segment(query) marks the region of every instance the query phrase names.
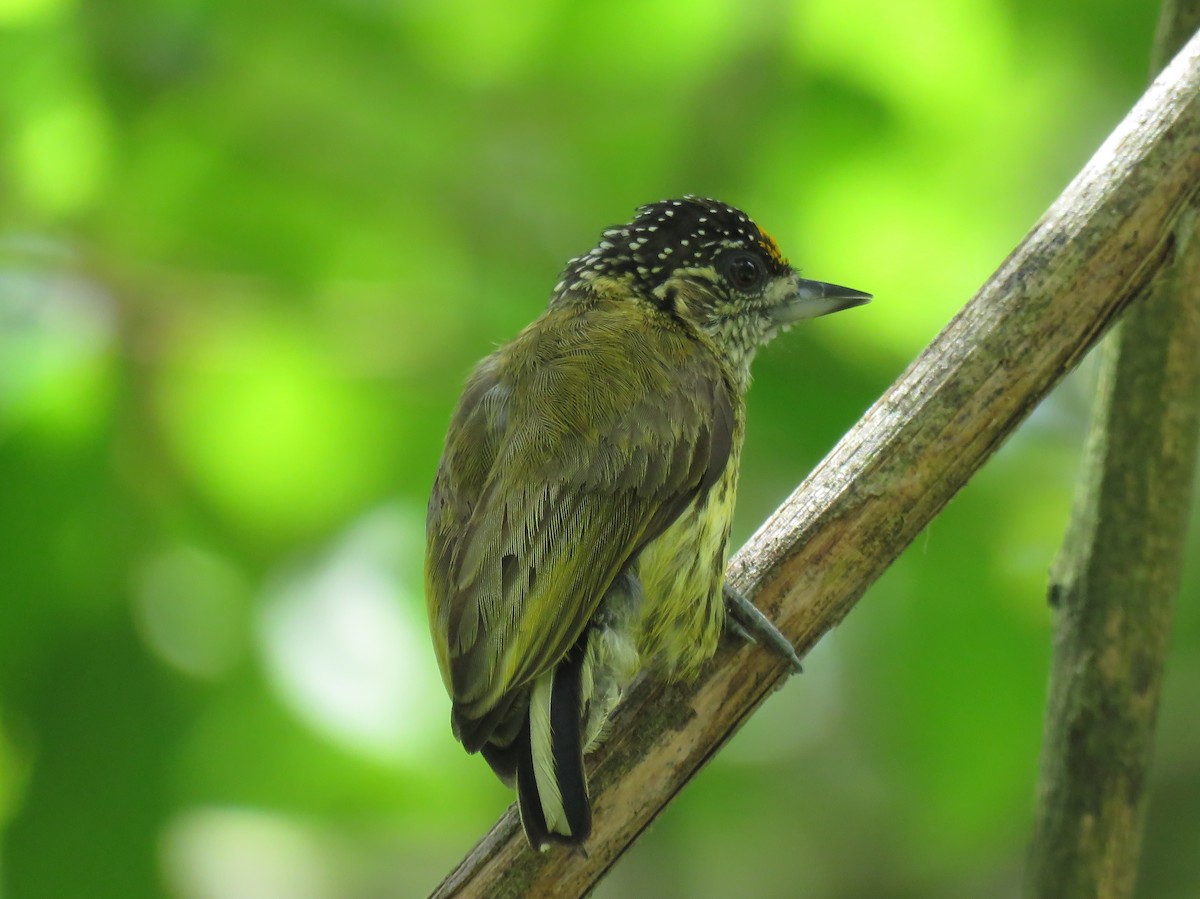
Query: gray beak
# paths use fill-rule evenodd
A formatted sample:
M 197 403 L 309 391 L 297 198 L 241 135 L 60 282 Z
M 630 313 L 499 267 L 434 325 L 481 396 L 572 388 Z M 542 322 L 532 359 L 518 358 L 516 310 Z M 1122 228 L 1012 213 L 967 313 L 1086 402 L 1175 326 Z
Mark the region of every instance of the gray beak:
M 816 317 L 866 304 L 871 300 L 872 294 L 828 283 L 797 278 L 794 282 L 795 289 L 793 294 L 781 305 L 776 308 L 775 313 L 776 320 L 781 324 L 787 324 L 801 320 Z

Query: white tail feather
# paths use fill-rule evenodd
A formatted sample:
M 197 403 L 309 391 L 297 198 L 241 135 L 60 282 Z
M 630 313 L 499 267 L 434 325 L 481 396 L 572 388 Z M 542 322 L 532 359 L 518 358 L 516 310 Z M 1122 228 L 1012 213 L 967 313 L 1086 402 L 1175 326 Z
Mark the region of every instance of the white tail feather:
M 568 837 L 572 835 L 567 821 L 557 777 L 554 759 L 550 708 L 553 690 L 554 669 L 539 676 L 531 692 L 529 711 L 529 730 L 531 753 L 537 791 L 548 831 Z

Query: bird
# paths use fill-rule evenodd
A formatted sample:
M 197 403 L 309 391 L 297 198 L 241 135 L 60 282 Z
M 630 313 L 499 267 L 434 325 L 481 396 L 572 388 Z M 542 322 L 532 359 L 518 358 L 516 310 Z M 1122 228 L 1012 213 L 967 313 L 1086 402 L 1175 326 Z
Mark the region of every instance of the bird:
M 712 655 L 726 626 L 779 652 L 798 670 L 795 648 L 752 603 L 724 582 L 724 574 L 746 416 L 744 399 L 756 350 L 795 322 L 867 303 L 871 294 L 799 276 L 773 238 L 740 209 L 713 199 L 691 195 L 640 206 L 630 223 L 605 229 L 592 250 L 569 261 L 542 314 L 473 369 L 451 418 L 428 504 L 425 582 L 429 623 L 439 670 L 452 702 L 451 731 L 468 753 L 480 753 L 503 782 L 516 790 L 520 819 L 530 846 L 543 852 L 556 844 L 582 848 L 592 831 L 592 810 L 583 758 L 604 736 L 604 723 L 635 675 L 644 669 L 669 681 L 693 677 Z

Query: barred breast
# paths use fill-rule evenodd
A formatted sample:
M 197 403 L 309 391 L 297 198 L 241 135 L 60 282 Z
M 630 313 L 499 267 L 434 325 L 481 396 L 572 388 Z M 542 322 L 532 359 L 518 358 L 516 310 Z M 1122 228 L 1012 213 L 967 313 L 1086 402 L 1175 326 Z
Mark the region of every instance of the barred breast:
M 723 628 L 725 611 L 722 591 L 737 481 L 740 439 L 735 439 L 729 461 L 719 481 L 643 551 L 638 560 L 638 575 L 644 596 L 635 639 L 643 664 L 672 679 L 691 677 L 714 653 Z

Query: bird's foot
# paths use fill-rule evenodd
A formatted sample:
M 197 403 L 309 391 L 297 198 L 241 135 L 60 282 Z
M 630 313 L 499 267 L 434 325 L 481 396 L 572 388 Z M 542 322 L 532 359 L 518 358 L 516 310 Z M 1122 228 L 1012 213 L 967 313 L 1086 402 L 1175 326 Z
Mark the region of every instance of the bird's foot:
M 734 633 L 749 642 L 757 644 L 773 652 L 786 660 L 793 673 L 802 673 L 802 665 L 799 657 L 791 643 L 765 614 L 747 598 L 729 584 L 725 582 L 723 590 L 727 614 L 727 627 Z

